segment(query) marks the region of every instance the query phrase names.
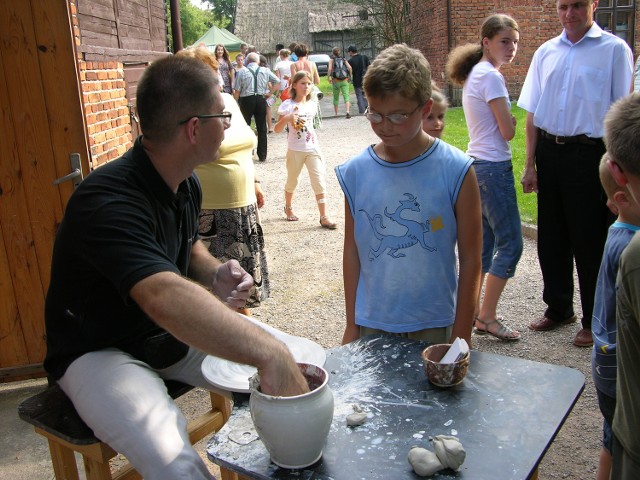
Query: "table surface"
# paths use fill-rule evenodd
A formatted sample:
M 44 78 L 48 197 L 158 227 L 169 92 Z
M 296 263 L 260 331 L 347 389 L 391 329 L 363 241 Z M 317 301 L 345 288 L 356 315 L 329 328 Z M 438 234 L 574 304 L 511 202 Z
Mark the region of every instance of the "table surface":
M 270 462 L 269 455 L 256 434 L 250 416 L 248 395 L 238 395 L 229 422 L 208 442 L 207 453 L 212 462 L 248 477 L 257 479 L 380 480 L 417 478 L 406 458 L 412 445 L 434 450 L 428 437 L 441 434 L 458 436 L 468 454 L 459 472 L 444 470 L 430 478 L 516 479 L 528 478 L 532 475 L 584 388 L 584 375 L 575 369 L 472 350 L 469 372 L 460 385 L 445 389 L 431 385 L 425 375 L 420 354 L 426 345 L 420 342 L 393 337 L 375 335 L 328 351 L 325 368 L 329 373 L 335 404 L 333 423 L 320 461 L 304 470 L 285 470 Z M 366 423 L 358 427 L 347 427 L 345 417 L 353 411 L 353 404 L 358 404 L 369 414 Z

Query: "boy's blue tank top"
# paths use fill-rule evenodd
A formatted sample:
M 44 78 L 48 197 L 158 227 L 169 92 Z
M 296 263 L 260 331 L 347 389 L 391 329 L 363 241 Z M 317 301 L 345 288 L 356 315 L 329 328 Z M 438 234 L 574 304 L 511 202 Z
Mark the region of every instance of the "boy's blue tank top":
M 432 147 L 415 159 L 399 164 L 387 162 L 378 157 L 371 146 L 335 169 L 354 220 L 354 234 L 360 261 L 360 272 L 356 295 L 355 318 L 358 325 L 396 333 L 448 326 L 454 323 L 457 286 L 457 272 L 456 251 L 457 229 L 454 208 L 461 185 L 473 161 L 457 148 L 437 139 Z

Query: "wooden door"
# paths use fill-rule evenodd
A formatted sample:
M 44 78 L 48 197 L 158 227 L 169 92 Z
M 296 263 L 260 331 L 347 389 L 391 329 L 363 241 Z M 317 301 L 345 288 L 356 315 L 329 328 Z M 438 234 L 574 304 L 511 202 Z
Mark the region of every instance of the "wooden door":
M 65 206 L 73 190 L 71 181 L 54 186 L 54 180 L 70 172 L 70 153 L 80 153 L 82 171 L 88 173 L 88 145 L 80 92 L 75 47 L 67 0 L 2 0 L 2 12 L 0 16 L 0 362 L 0 382 L 42 374 L 40 365 L 45 355 L 44 326 L 44 298 L 48 287 L 53 240 Z

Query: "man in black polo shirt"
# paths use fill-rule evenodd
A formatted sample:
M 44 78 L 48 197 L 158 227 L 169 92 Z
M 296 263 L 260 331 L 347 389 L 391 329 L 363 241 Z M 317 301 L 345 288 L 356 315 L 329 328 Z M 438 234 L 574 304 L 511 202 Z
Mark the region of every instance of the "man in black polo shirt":
M 137 103 L 143 134 L 124 156 L 92 172 L 72 196 L 56 237 L 45 315 L 48 351 L 44 366 L 71 399 L 78 412 L 99 438 L 124 455 L 145 479 L 212 479 L 188 438 L 185 418 L 167 393 L 163 379 L 173 379 L 210 389 L 199 368 L 207 353 L 256 367 L 261 371 L 261 388 L 279 396 L 295 395 L 309 390 L 286 346 L 227 308 L 243 306 L 253 281 L 235 260 L 222 264 L 210 255 L 196 234 L 202 192 L 193 167 L 210 161 L 219 147 L 229 122 L 213 71 L 199 60 L 182 57 L 167 57 L 149 66 L 138 84 Z

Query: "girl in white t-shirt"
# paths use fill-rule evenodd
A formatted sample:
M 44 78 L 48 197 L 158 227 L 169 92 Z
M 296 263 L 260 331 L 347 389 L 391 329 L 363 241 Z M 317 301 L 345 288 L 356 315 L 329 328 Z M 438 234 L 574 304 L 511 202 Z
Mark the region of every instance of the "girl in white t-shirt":
M 323 228 L 336 229 L 336 224 L 326 215 L 326 197 L 325 164 L 321 154 L 317 136 L 313 126 L 313 121 L 317 111 L 317 104 L 312 99 L 313 82 L 310 73 L 306 71 L 298 71 L 291 80 L 291 98 L 283 102 L 278 109 L 278 120 L 274 127 L 275 132 L 280 133 L 288 126 L 288 147 L 286 159 L 287 179 L 285 186 L 285 201 L 284 212 L 288 221 L 297 221 L 298 217 L 293 212 L 292 203 L 293 197 L 303 166 L 307 168 L 312 187 L 315 194 L 320 216 L 320 224 Z
M 519 27 L 513 18 L 503 14 L 495 14 L 486 19 L 482 26 L 480 44 L 464 45 L 453 50 L 449 56 L 446 67 L 447 74 L 454 84 L 463 86 L 463 108 L 469 132 L 469 141 L 467 154 L 473 158 L 481 196 L 483 221 L 482 282 L 486 280 L 484 298 L 477 301 L 474 333 L 489 334 L 503 340 L 518 340 L 521 334 L 504 324 L 502 318 L 497 316 L 497 305 L 507 281 L 513 276 L 523 248 L 520 217 L 516 197 L 509 141 L 515 136 L 515 117 L 511 114 L 509 96 L 504 78 L 499 70 L 502 65 L 511 63 L 516 55 L 519 38 Z

